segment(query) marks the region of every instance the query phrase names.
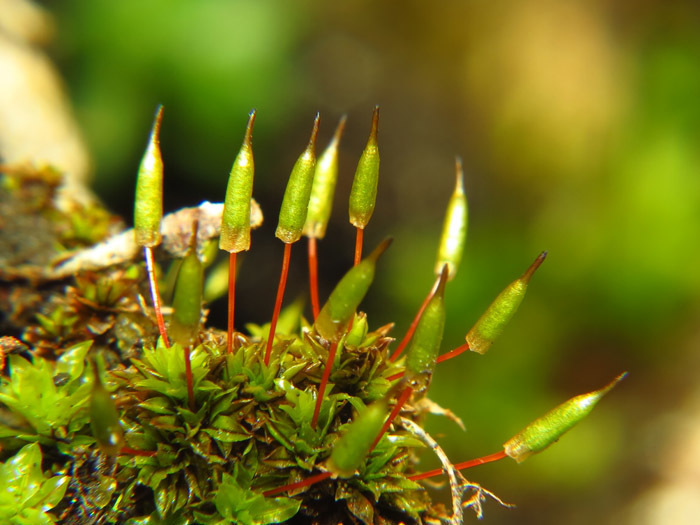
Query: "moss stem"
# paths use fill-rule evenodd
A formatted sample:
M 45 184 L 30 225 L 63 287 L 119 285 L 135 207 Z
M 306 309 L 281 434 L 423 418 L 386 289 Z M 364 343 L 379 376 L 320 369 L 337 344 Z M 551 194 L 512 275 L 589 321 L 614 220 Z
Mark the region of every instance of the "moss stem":
M 264 360 L 265 366 L 269 365 L 270 358 L 276 327 L 280 312 L 286 286 L 290 260 L 292 243 L 285 243 L 282 268 L 278 287 L 274 310 L 269 333 Z

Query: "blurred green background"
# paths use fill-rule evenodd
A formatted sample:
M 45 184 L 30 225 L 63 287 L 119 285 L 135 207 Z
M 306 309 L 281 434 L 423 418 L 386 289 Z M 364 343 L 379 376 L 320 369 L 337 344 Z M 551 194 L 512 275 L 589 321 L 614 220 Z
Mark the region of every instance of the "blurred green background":
M 396 242 L 383 261 L 366 306 L 373 327 L 395 320 L 400 338 L 429 287 L 444 208 L 452 188 L 455 154 L 464 157 L 470 212 L 469 237 L 463 265 L 447 292 L 449 313 L 444 350 L 459 345 L 472 323 L 501 289 L 523 271 L 543 248 L 550 251 L 512 325 L 486 356 L 464 355 L 436 372 L 430 397 L 464 419 L 467 430 L 431 415 L 427 425 L 456 462 L 491 453 L 529 421 L 569 397 L 601 387 L 624 369 L 631 375 L 586 420 L 549 451 L 518 466 L 510 460 L 466 471 L 466 475 L 518 507 L 513 511 L 486 504 L 487 523 L 695 523 L 700 482 L 700 435 L 690 422 L 699 420 L 700 194 L 700 7 L 697 1 L 403 1 L 294 2 L 287 0 L 133 0 L 84 2 L 69 0 L 45 5 L 57 21 L 57 35 L 49 51 L 61 71 L 94 161 L 94 188 L 110 207 L 130 217 L 135 174 L 156 104 L 166 105 L 162 133 L 168 210 L 223 198 L 229 168 L 240 143 L 249 109 L 258 109 L 254 141 L 257 168 L 255 194 L 268 217 L 241 269 L 239 320 L 261 322 L 271 314 L 283 245 L 273 237 L 280 200 L 292 163 L 305 145 L 316 110 L 322 114 L 321 146 L 325 146 L 340 115 L 348 114 L 334 218 L 320 249 L 323 295 L 351 263 L 354 233 L 347 221 L 347 197 L 354 167 L 367 136 L 373 105 L 381 105 L 380 142 L 382 161 L 378 208 L 365 236 L 369 247 L 390 233 Z M 288 300 L 305 289 L 304 248 L 295 250 Z M 212 318 L 221 320 L 225 305 L 215 303 Z

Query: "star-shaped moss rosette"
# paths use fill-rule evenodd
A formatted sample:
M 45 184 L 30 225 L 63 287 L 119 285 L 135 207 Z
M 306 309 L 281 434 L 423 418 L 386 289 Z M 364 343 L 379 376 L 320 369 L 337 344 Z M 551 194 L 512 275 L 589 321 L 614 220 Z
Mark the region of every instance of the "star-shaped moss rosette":
M 308 145 L 293 168 L 281 211 L 278 235 L 286 247 L 272 320 L 264 325 L 248 325 L 245 334 L 235 328 L 235 254 L 251 248 L 251 230 L 263 220 L 253 195 L 252 112 L 241 150 L 234 163 L 224 204 L 206 203 L 161 217 L 162 164 L 156 135 L 164 112 L 160 107 L 141 170 L 135 213 L 140 230 L 109 236 L 103 227 L 102 242 L 71 252 L 59 247 L 55 264 L 25 264 L 2 274 L 4 297 L 29 295 L 31 300 L 11 306 L 9 323 L 22 337 L 2 337 L 3 366 L 0 388 L 0 517 L 7 523 L 231 524 L 260 525 L 272 523 L 462 523 L 464 507 L 481 516 L 483 499 L 497 496 L 463 477 L 461 470 L 509 456 L 519 461 L 546 448 L 589 413 L 598 400 L 625 375 L 600 390 L 572 398 L 529 425 L 493 455 L 453 464 L 422 426 L 424 413 L 438 408 L 426 399 L 435 366 L 466 351 L 486 352 L 521 304 L 531 277 L 547 256 L 543 252 L 521 276 L 506 287 L 467 333 L 464 345 L 442 351 L 446 292 L 459 264 L 466 237 L 467 207 L 460 161 L 438 252 L 435 283 L 399 344 L 389 336 L 392 325 L 374 328 L 359 307 L 391 242 L 387 239 L 362 259 L 363 234 L 374 208 L 379 167 L 378 108 L 374 110 L 370 137 L 357 169 L 350 205 L 351 222 L 356 228 L 355 260 L 323 305 L 318 299 L 316 239 L 324 236 L 337 175 L 338 144 L 345 118 L 317 164 L 315 158 L 318 115 Z M 310 289 L 313 302 L 309 321 L 299 301 L 283 307 L 290 248 L 305 233 L 309 238 Z M 220 238 L 220 248 L 228 252 L 229 323 L 227 332 L 204 325 L 203 288 L 216 290 L 217 267 L 209 271 Z M 4 168 L 3 185 L 8 193 L 25 191 L 30 172 L 35 184 L 55 187 L 55 174 Z M 50 197 L 35 209 L 50 224 L 60 224 L 62 238 L 81 239 L 75 231 L 91 219 L 73 220 L 53 209 Z M 420 480 L 447 475 L 452 504 L 450 510 L 432 503 Z M 442 468 L 422 473 L 416 451 L 427 447 L 441 460 Z M 175 259 L 157 287 L 158 260 Z M 96 222 L 111 221 L 102 209 Z M 146 267 L 137 260 L 143 252 Z

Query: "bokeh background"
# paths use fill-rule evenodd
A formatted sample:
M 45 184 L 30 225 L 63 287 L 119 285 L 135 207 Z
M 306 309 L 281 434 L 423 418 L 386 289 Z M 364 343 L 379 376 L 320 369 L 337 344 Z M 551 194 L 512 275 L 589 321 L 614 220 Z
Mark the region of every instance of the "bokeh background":
M 465 475 L 518 506 L 514 510 L 487 503 L 486 522 L 494 524 L 694 524 L 700 514 L 700 381 L 700 4 L 695 0 L 654 0 L 350 1 L 124 0 L 66 1 L 45 3 L 54 37 L 42 45 L 60 72 L 92 162 L 92 186 L 106 205 L 130 219 L 135 174 L 157 103 L 166 105 L 161 140 L 166 169 L 166 210 L 223 198 L 228 172 L 241 140 L 249 109 L 258 109 L 254 139 L 256 166 L 255 194 L 267 217 L 241 267 L 239 322 L 262 322 L 271 315 L 283 245 L 273 237 L 282 192 L 292 164 L 305 145 L 315 111 L 322 112 L 321 146 L 325 145 L 342 113 L 348 115 L 334 217 L 320 248 L 321 292 L 326 295 L 351 262 L 354 232 L 347 221 L 347 196 L 355 166 L 367 136 L 373 106 L 381 105 L 380 146 L 382 160 L 377 211 L 365 234 L 370 247 L 390 233 L 396 241 L 383 261 L 366 305 L 373 327 L 395 320 L 399 338 L 431 285 L 435 251 L 454 176 L 454 155 L 463 157 L 470 208 L 469 236 L 463 264 L 447 292 L 446 350 L 462 343 L 464 334 L 498 292 L 525 269 L 543 248 L 550 251 L 513 323 L 486 356 L 464 355 L 436 371 L 430 396 L 465 420 L 466 432 L 442 418 L 429 416 L 428 427 L 456 462 L 491 453 L 528 422 L 569 397 L 601 387 L 624 369 L 631 373 L 591 416 L 550 450 L 519 465 L 509 460 L 476 468 Z M 295 252 L 288 300 L 305 291 L 305 249 Z M 212 304 L 212 319 L 223 327 L 224 303 Z

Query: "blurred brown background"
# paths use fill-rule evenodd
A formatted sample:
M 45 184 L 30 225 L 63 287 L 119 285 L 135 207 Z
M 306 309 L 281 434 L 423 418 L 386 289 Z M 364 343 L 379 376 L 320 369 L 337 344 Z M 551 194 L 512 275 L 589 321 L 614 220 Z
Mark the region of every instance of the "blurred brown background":
M 696 523 L 700 512 L 700 390 L 698 380 L 700 325 L 700 5 L 696 0 L 658 1 L 344 1 L 127 0 L 82 2 L 71 0 L 44 4 L 53 26 L 53 39 L 30 44 L 47 52 L 63 78 L 92 162 L 92 186 L 108 206 L 129 218 L 136 171 L 156 104 L 165 104 L 162 136 L 168 211 L 206 199 L 220 201 L 250 108 L 258 109 L 254 141 L 257 168 L 255 194 L 266 214 L 266 226 L 253 236 L 253 249 L 241 267 L 241 321 L 261 322 L 271 314 L 282 249 L 273 236 L 281 196 L 291 166 L 305 144 L 316 110 L 322 113 L 322 147 L 342 114 L 348 114 L 334 218 L 320 249 L 323 295 L 350 264 L 354 233 L 347 221 L 347 197 L 354 167 L 367 136 L 373 105 L 381 105 L 380 142 L 382 161 L 378 208 L 365 236 L 369 247 L 390 233 L 397 240 L 383 262 L 366 306 L 373 327 L 395 320 L 399 338 L 431 285 L 433 260 L 445 206 L 452 187 L 455 154 L 464 157 L 470 212 L 469 238 L 462 268 L 448 288 L 448 321 L 444 350 L 460 345 L 467 330 L 500 289 L 521 273 L 543 248 L 550 252 L 515 320 L 486 356 L 464 355 L 437 371 L 430 396 L 465 419 L 467 431 L 431 415 L 428 426 L 456 462 L 492 452 L 529 421 L 570 396 L 598 388 L 624 369 L 631 374 L 586 420 L 549 451 L 520 465 L 510 461 L 479 467 L 465 474 L 518 506 L 511 511 L 488 503 L 485 518 L 491 524 L 667 524 Z M 304 249 L 296 249 L 288 300 L 305 289 Z M 214 303 L 212 316 L 221 316 L 226 306 Z

